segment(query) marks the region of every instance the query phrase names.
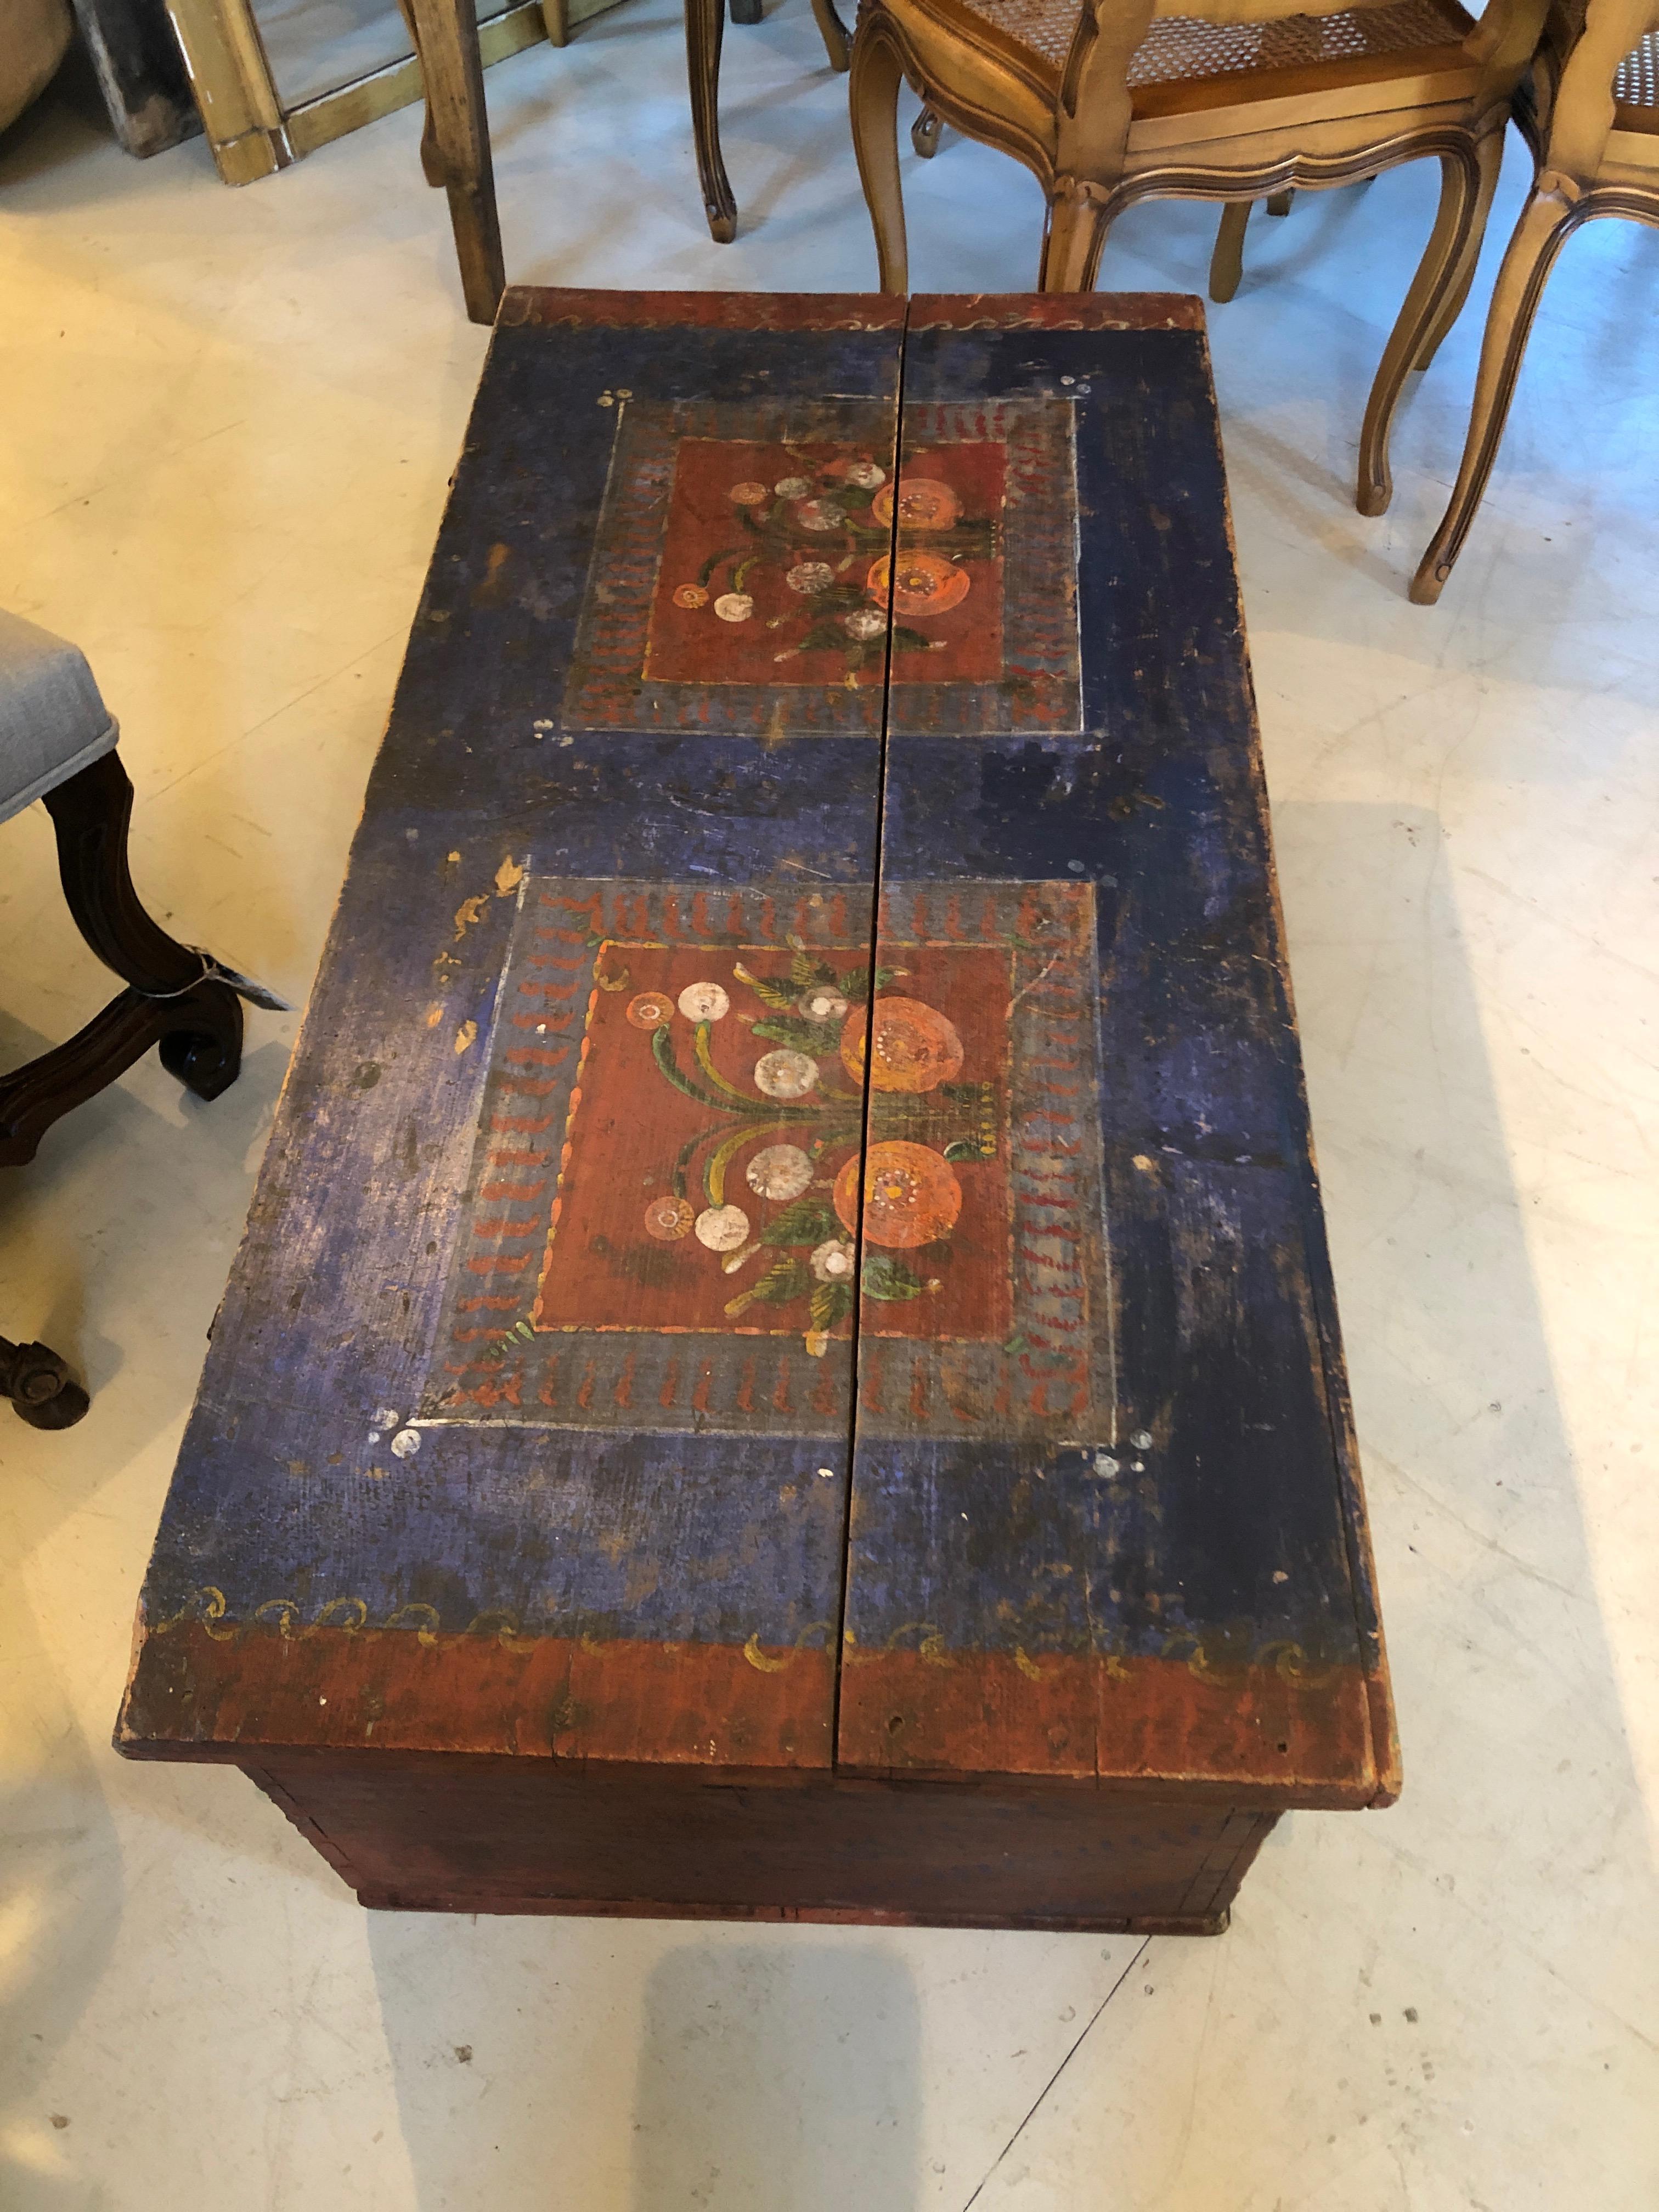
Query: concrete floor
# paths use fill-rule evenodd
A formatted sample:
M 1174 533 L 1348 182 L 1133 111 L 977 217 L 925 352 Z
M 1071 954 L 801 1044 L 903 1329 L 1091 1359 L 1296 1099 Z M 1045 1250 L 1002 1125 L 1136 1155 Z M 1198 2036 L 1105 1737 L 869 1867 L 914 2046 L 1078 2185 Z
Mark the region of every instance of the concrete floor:
M 202 1109 L 150 1062 L 55 1131 L 34 1168 L 0 1183 L 0 1316 L 73 1352 L 96 1394 L 89 1419 L 55 1438 L 1 1421 L 0 2202 L 10 2212 L 157 2212 L 164 2206 L 490 2212 L 1650 2212 L 1659 2197 L 1658 1633 L 1659 1176 L 1655 1176 L 1659 418 L 1651 402 L 1659 236 L 1605 222 L 1574 240 L 1551 289 L 1486 508 L 1440 609 L 1411 608 L 1403 589 L 1455 466 L 1486 293 L 1524 184 L 1516 149 L 1470 313 L 1404 410 L 1393 515 L 1361 520 L 1347 489 L 1367 382 L 1431 217 L 1432 177 L 1420 167 L 1252 226 L 1245 289 L 1212 325 L 1288 924 L 1406 1747 L 1407 1794 L 1392 1812 L 1285 1821 L 1216 1942 L 367 1917 L 253 1786 L 231 1772 L 123 1765 L 107 1748 L 138 1582 L 294 1032 L 292 1020 L 255 1015 L 242 1081 Z M 303 1000 L 316 962 L 485 343 L 462 319 L 442 201 L 419 185 L 412 111 L 241 192 L 218 185 L 201 143 L 135 165 L 68 107 L 47 103 L 0 143 L 0 600 L 81 640 L 124 726 L 140 884 L 177 927 Z M 727 38 L 727 151 L 744 219 L 736 246 L 708 244 L 694 183 L 677 21 L 666 0 L 631 0 L 560 53 L 536 47 L 489 77 L 510 273 L 544 283 L 867 289 L 874 266 L 843 117 L 803 0 Z M 0 830 L 0 1059 L 67 1034 L 108 988 L 62 915 L 41 810 Z M 927 289 L 1018 289 L 1033 280 L 1040 209 L 1022 172 L 957 140 L 912 178 L 914 276 Z M 1200 290 L 1214 214 L 1165 204 L 1126 220 L 1108 250 L 1106 285 Z

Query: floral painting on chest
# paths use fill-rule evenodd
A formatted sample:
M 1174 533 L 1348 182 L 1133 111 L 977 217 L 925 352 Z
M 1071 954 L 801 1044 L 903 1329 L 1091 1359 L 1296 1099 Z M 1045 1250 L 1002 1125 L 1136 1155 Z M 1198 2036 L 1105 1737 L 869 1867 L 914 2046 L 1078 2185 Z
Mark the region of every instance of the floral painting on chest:
M 948 1433 L 969 1433 L 988 1419 L 1078 1440 L 1105 1419 L 1111 1391 L 1092 1315 L 1108 1302 L 1100 1159 L 1087 1109 L 1097 1082 L 1094 1009 L 1098 988 L 1091 893 L 1078 883 L 915 886 L 875 907 L 869 885 L 799 893 L 531 877 L 495 1016 L 462 1236 L 452 1261 L 422 1418 L 611 1427 L 830 1434 L 843 1425 L 855 1331 L 864 1413 L 880 1428 L 890 1389 L 910 1421 L 919 1401 L 933 1404 Z
M 1042 400 L 912 407 L 903 453 L 894 453 L 890 415 L 875 403 L 828 400 L 812 404 L 623 406 L 577 644 L 563 698 L 562 727 L 667 729 L 763 735 L 878 734 L 888 688 L 905 687 L 904 726 L 963 734 L 1075 732 L 1080 726 L 1075 579 L 1075 471 L 1069 406 Z

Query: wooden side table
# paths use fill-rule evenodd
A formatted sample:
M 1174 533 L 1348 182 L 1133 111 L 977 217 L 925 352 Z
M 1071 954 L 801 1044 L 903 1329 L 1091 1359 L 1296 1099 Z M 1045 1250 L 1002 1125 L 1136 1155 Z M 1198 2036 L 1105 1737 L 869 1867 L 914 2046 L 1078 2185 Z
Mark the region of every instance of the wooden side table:
M 1398 1759 L 1285 963 L 1200 307 L 1184 298 L 672 295 L 513 289 L 507 295 L 361 830 L 146 1580 L 118 1745 L 129 1755 L 241 1766 L 370 1905 L 434 1910 L 698 1915 L 1212 1932 L 1279 1813 L 1388 1803 Z

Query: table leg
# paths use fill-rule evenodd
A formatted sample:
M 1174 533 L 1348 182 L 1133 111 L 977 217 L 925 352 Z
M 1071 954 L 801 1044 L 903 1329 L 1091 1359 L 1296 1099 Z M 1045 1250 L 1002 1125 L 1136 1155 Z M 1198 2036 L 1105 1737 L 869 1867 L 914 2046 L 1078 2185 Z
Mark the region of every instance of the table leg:
M 422 145 L 422 164 L 429 183 L 441 183 L 447 191 L 467 313 L 475 323 L 492 324 L 506 284 L 476 21 L 467 0 L 402 0 L 422 65 L 427 98 L 428 129 Z
M 752 25 L 760 23 L 763 19 L 763 0 L 730 0 L 731 19 L 734 24 Z
M 719 74 L 726 0 L 685 0 L 685 22 L 690 102 L 699 176 L 709 229 L 715 242 L 731 243 L 736 234 L 737 207 L 721 155 L 719 134 Z

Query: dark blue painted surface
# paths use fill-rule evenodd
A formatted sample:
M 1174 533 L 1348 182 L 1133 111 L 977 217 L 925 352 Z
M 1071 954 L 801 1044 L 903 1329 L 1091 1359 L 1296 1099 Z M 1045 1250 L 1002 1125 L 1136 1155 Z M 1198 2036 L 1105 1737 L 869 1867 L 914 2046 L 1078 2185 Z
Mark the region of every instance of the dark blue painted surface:
M 884 885 L 951 875 L 1085 880 L 1097 886 L 1104 1158 L 1120 1401 L 1113 1450 L 1037 1455 L 1014 1442 L 859 1443 L 848 1618 L 861 1647 L 880 1649 L 908 1623 L 932 1622 L 951 1648 L 1185 1656 L 1203 1641 L 1246 1657 L 1290 1643 L 1324 1662 L 1359 1657 L 1365 1595 L 1356 1601 L 1325 1368 L 1336 1334 L 1294 1030 L 1290 1018 L 1218 438 L 1202 341 L 1197 332 L 921 331 L 907 341 L 906 402 L 975 392 L 994 398 L 1071 396 L 1075 407 L 1080 529 L 1079 600 L 1085 735 L 1026 742 L 904 732 L 901 694 L 889 754 L 883 848 Z
M 414 1455 L 393 1457 L 382 1411 L 407 1420 L 425 1376 L 476 1121 L 483 1053 L 453 1054 L 449 1041 L 465 1019 L 487 1033 L 514 907 L 491 888 L 504 858 L 538 873 L 802 885 L 873 879 L 880 692 L 868 739 L 813 738 L 769 750 L 750 740 L 558 731 L 563 682 L 609 464 L 615 413 L 599 397 L 740 398 L 751 392 L 894 397 L 898 374 L 895 333 L 501 329 L 495 337 L 331 936 L 161 1524 L 143 1601 L 151 1620 L 202 1612 L 218 1591 L 233 1620 L 286 1599 L 308 1620 L 335 1599 L 360 1599 L 375 1623 L 411 1603 L 434 1607 L 445 1630 L 503 1612 L 531 1632 L 792 1644 L 838 1615 L 848 1444 L 842 1440 L 580 1437 L 521 1430 L 423 1428 Z M 476 894 L 484 913 L 457 938 L 457 907 Z

